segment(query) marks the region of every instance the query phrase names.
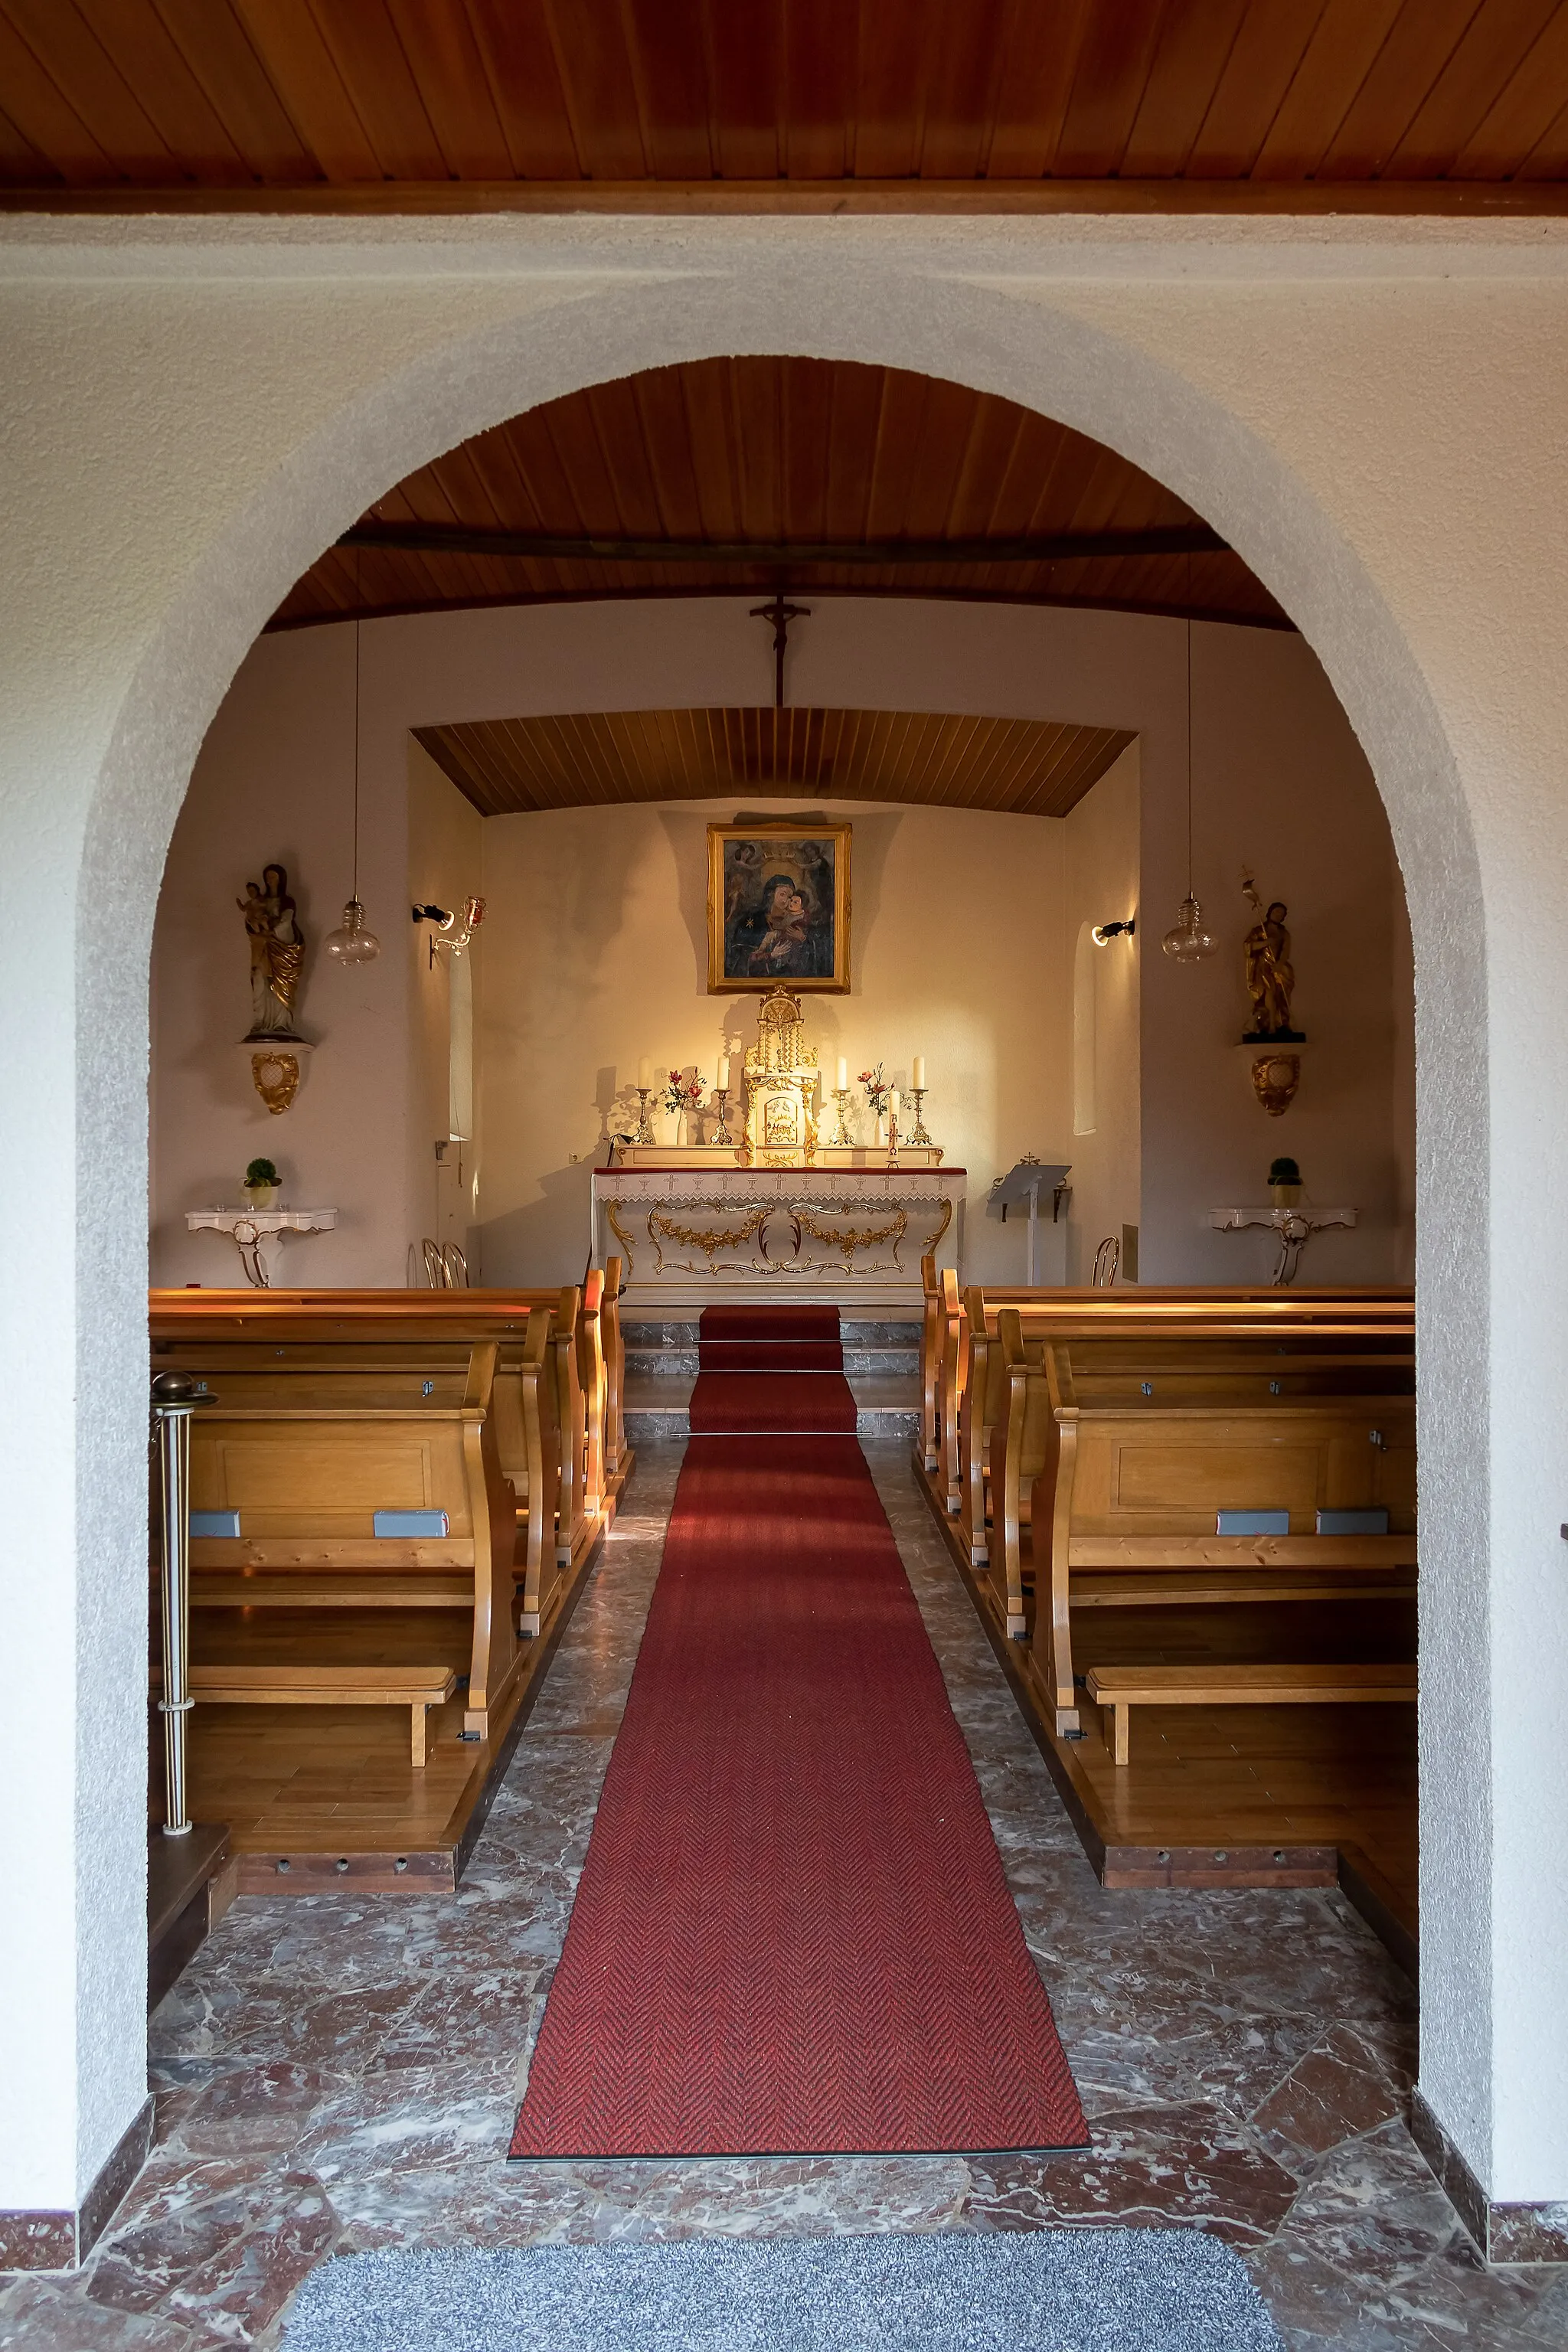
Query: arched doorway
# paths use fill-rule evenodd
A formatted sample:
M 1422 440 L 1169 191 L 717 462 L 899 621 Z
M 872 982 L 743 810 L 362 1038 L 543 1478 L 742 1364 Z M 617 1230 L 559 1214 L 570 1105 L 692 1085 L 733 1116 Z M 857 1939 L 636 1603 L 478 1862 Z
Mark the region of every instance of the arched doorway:
M 911 364 L 1001 392 L 1094 432 L 1168 481 L 1243 551 L 1303 626 L 1352 716 L 1388 803 L 1410 894 L 1422 1011 L 1425 1182 L 1432 1184 L 1447 1142 L 1438 1253 L 1423 1257 L 1424 1314 L 1444 1342 L 1436 1379 L 1428 1371 L 1427 1512 L 1440 1529 L 1429 1554 L 1427 1741 L 1470 1764 L 1433 1820 L 1441 1929 L 1431 1952 L 1427 2083 L 1479 2155 L 1489 2094 L 1475 2024 L 1490 2001 L 1484 1871 L 1464 1849 L 1464 1830 L 1484 1817 L 1490 1729 L 1465 1618 L 1486 1552 L 1488 1478 L 1444 1436 L 1483 1420 L 1487 1399 L 1485 992 L 1479 925 L 1452 915 L 1478 899 L 1471 817 L 1427 678 L 1394 614 L 1405 582 L 1396 561 L 1384 590 L 1347 534 L 1342 487 L 1299 417 L 1269 413 L 1269 385 L 1227 402 L 1215 382 L 1213 320 L 1058 286 L 1047 303 L 1026 284 L 996 291 L 1007 253 L 967 254 L 962 284 L 948 255 L 900 236 L 866 238 L 847 271 L 842 246 L 710 232 L 702 254 L 634 236 L 616 250 L 616 279 L 518 294 L 506 264 L 485 263 L 485 290 L 454 316 L 375 318 L 363 350 L 333 348 L 323 305 L 310 324 L 320 368 L 289 435 L 217 465 L 133 622 L 83 609 L 85 640 L 106 649 L 91 720 L 59 767 L 78 831 L 77 922 L 32 974 L 42 1008 L 70 961 L 75 1045 L 45 1018 L 37 1041 L 78 1071 L 75 1135 L 59 1134 L 58 1202 L 93 1298 L 64 1333 L 49 1327 L 49 1297 L 30 1276 L 16 1290 L 24 1428 L 39 1426 L 30 1383 L 67 1373 L 97 1437 L 88 1452 L 53 1427 L 38 1456 L 79 1496 L 78 1527 L 48 1533 L 52 1550 L 79 1563 L 79 1609 L 97 1619 L 97 1656 L 136 1655 L 124 1567 L 137 1553 L 139 1266 L 125 1263 L 119 1203 L 134 1190 L 145 947 L 155 877 L 195 747 L 246 644 L 290 579 L 385 483 L 469 430 L 595 377 L 709 352 L 784 348 Z M 136 2066 L 124 2031 L 134 2007 L 133 1767 L 108 1761 L 136 1704 L 132 1675 L 97 1675 L 89 1659 L 81 1672 L 77 1755 L 105 1758 L 77 1852 L 101 1856 L 105 1903 L 64 1992 L 25 1979 L 17 2011 L 70 2042 L 85 2085 L 79 2176 L 94 2172 L 132 2099 Z M 237 351 L 192 373 L 190 432 L 231 373 Z M 26 829 L 39 884 L 68 877 L 76 857 Z M 311 375 L 304 350 L 276 350 L 283 377 Z M 58 1837 L 69 1817 L 51 1801 L 38 1812 Z M 1533 2156 L 1508 2178 L 1527 2197 Z M 56 2137 L 51 2178 L 74 2161 Z

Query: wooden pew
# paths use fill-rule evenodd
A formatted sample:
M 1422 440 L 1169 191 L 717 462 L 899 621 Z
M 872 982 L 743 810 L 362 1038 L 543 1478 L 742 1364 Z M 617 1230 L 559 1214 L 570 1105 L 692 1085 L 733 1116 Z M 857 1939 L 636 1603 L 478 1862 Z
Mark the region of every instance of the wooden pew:
M 616 1255 L 605 1260 L 600 1315 L 605 1385 L 605 1465 L 607 1480 L 616 1480 L 627 1458 L 625 1425 L 625 1353 L 620 1324 L 621 1296 L 624 1280 L 623 1260 Z
M 463 1609 L 471 1618 L 465 1727 L 482 1736 L 521 1663 L 512 1619 L 519 1538 L 515 1503 L 500 1469 L 492 1404 L 499 1342 L 472 1343 L 463 1367 L 409 1371 L 310 1364 L 227 1365 L 221 1391 L 192 1419 L 191 1478 L 192 1514 L 234 1515 L 235 1532 L 192 1531 L 193 1599 L 198 1606 Z M 420 1719 L 413 1745 L 423 1753 L 423 1712 L 451 1686 L 449 1662 L 418 1660 L 394 1700 L 379 1662 L 359 1674 L 342 1665 L 299 1667 L 205 1658 L 196 1685 L 271 1703 L 348 1703 L 357 1682 L 362 1703 L 410 1705 Z M 425 1528 L 396 1522 L 429 1515 Z
M 987 1574 L 993 1602 L 1013 1639 L 1028 1633 L 1026 1570 L 1035 1566 L 1034 1667 L 1052 1694 L 1059 1729 L 1076 1728 L 1071 1609 L 1213 1604 L 1229 1601 L 1379 1599 L 1409 1592 L 1415 1565 L 1414 1366 L 1405 1327 L 1320 1327 L 1283 1340 L 1278 1324 L 1256 1339 L 1238 1333 L 1083 1335 L 1044 1341 L 1037 1362 L 1026 1353 L 1017 1310 L 1002 1310 L 998 1337 L 1007 1377 L 1007 1407 L 994 1433 L 992 1479 L 996 1508 Z M 1222 1511 L 1286 1510 L 1285 1534 L 1220 1533 Z M 1387 1534 L 1320 1532 L 1319 1513 L 1384 1509 Z
M 1111 1734 L 1107 1744 L 1118 1767 L 1130 1762 L 1130 1713 L 1134 1705 L 1190 1706 L 1414 1703 L 1417 1696 L 1416 1671 L 1413 1663 L 1274 1664 L 1171 1664 L 1125 1667 L 1090 1666 L 1087 1677 L 1087 1696 L 1110 1717 Z
M 502 1343 L 493 1398 L 504 1471 L 530 1517 L 533 1585 L 537 1584 L 545 1531 L 539 1513 L 528 1509 L 531 1491 L 556 1518 L 550 1541 L 563 1568 L 595 1540 L 632 1467 L 623 1429 L 624 1358 L 619 1319 L 621 1261 L 612 1257 L 589 1286 L 602 1286 L 597 1307 L 586 1314 L 576 1286 L 549 1290 L 459 1290 L 176 1291 L 152 1294 L 154 1354 L 159 1362 L 201 1371 L 237 1360 L 234 1349 L 261 1349 L 268 1360 L 326 1363 L 351 1339 L 367 1360 L 414 1360 L 407 1351 L 459 1347 L 471 1338 L 494 1335 Z M 552 1314 L 550 1394 L 526 1406 L 523 1392 L 524 1339 L 531 1313 L 543 1307 Z M 526 1433 L 531 1412 L 559 1451 L 537 1478 L 531 1473 Z
M 1005 1378 L 996 1341 L 997 1316 L 1008 1307 L 1018 1310 L 1026 1349 L 1036 1360 L 1047 1337 L 1109 1330 L 1186 1333 L 1224 1329 L 1258 1336 L 1270 1328 L 1293 1335 L 1325 1324 L 1405 1322 L 1414 1315 L 1409 1289 L 1284 1292 L 1277 1289 L 1206 1291 L 1193 1288 L 1005 1292 L 971 1287 L 960 1305 L 954 1282 L 943 1301 L 945 1325 L 940 1412 L 945 1441 L 942 1463 L 946 1507 L 960 1521 L 963 1540 L 972 1566 L 984 1565 L 988 1556 L 989 1468 L 992 1433 L 1005 1395 Z
M 925 1254 L 921 1260 L 922 1289 L 922 1323 L 921 1350 L 921 1446 L 922 1465 L 927 1472 L 935 1471 L 939 1463 L 940 1426 L 939 1404 L 942 1343 L 942 1290 L 933 1254 Z

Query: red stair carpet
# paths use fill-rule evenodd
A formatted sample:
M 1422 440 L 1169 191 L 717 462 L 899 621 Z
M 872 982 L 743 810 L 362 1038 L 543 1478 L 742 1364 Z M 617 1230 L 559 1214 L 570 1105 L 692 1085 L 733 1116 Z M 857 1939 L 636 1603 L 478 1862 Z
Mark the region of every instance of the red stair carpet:
M 841 1434 L 809 1418 L 779 1426 L 780 1388 L 848 1390 L 837 1370 L 710 1370 L 710 1346 L 769 1341 L 784 1360 L 803 1342 L 837 1347 L 837 1316 L 816 1309 L 745 1317 L 710 1308 L 702 1318 L 703 1374 L 720 1384 L 712 1419 L 689 1440 L 647 1624 L 510 2148 L 513 2158 L 1034 2150 L 1087 2146 L 1088 2133 L 1043 1988 L 1026 1946 L 964 1743 L 849 1417 Z M 742 1422 L 742 1389 L 756 1400 L 751 1434 Z

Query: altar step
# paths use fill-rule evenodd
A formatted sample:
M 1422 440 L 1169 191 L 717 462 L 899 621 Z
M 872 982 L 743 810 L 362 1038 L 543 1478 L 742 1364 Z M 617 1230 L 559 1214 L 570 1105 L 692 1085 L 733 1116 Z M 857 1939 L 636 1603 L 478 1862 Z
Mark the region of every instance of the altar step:
M 858 1433 L 865 1440 L 910 1446 L 918 1435 L 920 1411 L 919 1366 L 920 1325 L 908 1320 L 868 1320 L 846 1318 L 840 1322 L 845 1370 L 858 1409 Z M 693 1320 L 627 1321 L 622 1325 L 626 1371 L 624 1407 L 628 1443 L 632 1445 L 682 1441 L 689 1434 L 689 1402 L 698 1371 L 699 1323 Z

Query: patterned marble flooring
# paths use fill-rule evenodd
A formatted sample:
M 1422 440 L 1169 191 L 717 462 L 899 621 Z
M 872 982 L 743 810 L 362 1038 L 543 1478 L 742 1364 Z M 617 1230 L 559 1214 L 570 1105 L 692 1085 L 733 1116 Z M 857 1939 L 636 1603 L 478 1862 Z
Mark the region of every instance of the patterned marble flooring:
M 542 2005 L 633 1665 L 680 1453 L 670 1447 L 644 1454 L 602 1562 L 584 1591 L 457 1897 L 242 1898 L 154 2016 L 150 2046 L 158 2116 L 156 2153 L 87 2267 L 74 2277 L 16 2277 L 0 2288 L 0 2344 L 52 2352 L 198 2352 L 278 2342 L 286 2302 L 309 2268 L 338 2251 L 381 2246 L 689 2234 L 1021 2229 L 1068 2222 L 1188 2223 L 1221 2232 L 1251 2260 L 1289 2351 L 1538 2352 L 1568 2340 L 1568 2273 L 1484 2270 L 1407 2135 L 1401 2113 L 1415 2059 L 1411 1990 L 1336 1893 L 1106 1893 L 1092 1876 L 898 1448 L 869 1455 L 967 1737 L 1032 1948 L 1045 1976 L 1097 2140 L 1092 2156 L 1030 2161 L 948 2158 L 509 2167 L 502 2162 L 533 2024 Z

